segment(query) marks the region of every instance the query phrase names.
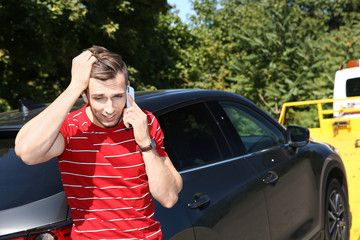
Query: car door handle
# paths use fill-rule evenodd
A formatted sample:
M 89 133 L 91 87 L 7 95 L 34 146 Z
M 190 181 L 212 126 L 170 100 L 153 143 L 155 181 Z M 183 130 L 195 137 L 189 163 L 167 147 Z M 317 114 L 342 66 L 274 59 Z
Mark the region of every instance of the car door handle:
M 208 195 L 200 193 L 198 193 L 194 195 L 194 199 L 187 204 L 189 208 L 194 209 L 199 208 L 201 209 L 205 207 L 205 203 L 206 204 L 210 202 L 210 197 Z
M 273 171 L 269 171 L 267 174 L 267 175 L 264 179 L 263 177 L 263 181 L 262 179 L 263 183 L 267 184 L 271 184 L 276 182 L 278 179 L 279 178 L 277 174 L 275 174 L 277 173 Z

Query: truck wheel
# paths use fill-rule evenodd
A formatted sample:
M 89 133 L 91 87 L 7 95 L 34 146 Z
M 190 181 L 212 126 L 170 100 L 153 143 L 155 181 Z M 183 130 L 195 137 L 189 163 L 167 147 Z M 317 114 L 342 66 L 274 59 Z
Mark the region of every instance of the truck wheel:
M 325 208 L 325 240 L 349 240 L 349 210 L 346 195 L 341 185 L 337 179 L 329 179 L 326 191 Z

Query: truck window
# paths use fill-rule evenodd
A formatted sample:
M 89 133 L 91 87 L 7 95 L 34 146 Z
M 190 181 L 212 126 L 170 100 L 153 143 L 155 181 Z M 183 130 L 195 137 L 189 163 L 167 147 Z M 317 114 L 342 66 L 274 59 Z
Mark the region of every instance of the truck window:
M 348 79 L 346 83 L 346 95 L 347 97 L 351 97 L 360 96 L 360 78 L 351 78 L 353 79 Z

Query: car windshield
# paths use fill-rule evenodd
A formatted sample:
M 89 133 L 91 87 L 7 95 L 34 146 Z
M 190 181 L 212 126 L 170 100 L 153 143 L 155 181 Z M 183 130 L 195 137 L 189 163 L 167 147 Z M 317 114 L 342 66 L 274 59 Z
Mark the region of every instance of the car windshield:
M 0 194 L 1 198 L 0 205 L 0 210 L 8 209 L 19 206 L 42 199 L 63 191 L 60 174 L 56 160 L 55 158 L 45 163 L 37 165 L 29 166 L 22 162 L 21 159 L 16 156 L 14 149 L 14 141 L 13 137 L 8 139 L 0 139 Z

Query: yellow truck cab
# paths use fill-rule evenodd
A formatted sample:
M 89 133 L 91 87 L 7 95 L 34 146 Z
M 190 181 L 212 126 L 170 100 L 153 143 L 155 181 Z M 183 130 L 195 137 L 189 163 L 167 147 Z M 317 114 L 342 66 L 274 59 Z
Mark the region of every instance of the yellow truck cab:
M 311 138 L 316 141 L 327 143 L 336 148 L 344 163 L 347 175 L 347 180 L 349 188 L 349 199 L 350 209 L 352 216 L 352 226 L 350 230 L 350 240 L 360 240 L 360 71 L 359 60 L 353 60 L 348 63 L 345 69 L 338 70 L 335 75 L 333 99 L 326 99 L 295 102 L 290 102 L 283 104 L 279 122 L 285 126 L 295 124 L 302 125 L 293 121 L 294 119 L 301 120 L 307 117 L 312 124 L 309 128 Z M 308 109 L 312 109 L 314 115 L 303 113 L 310 110 Z

